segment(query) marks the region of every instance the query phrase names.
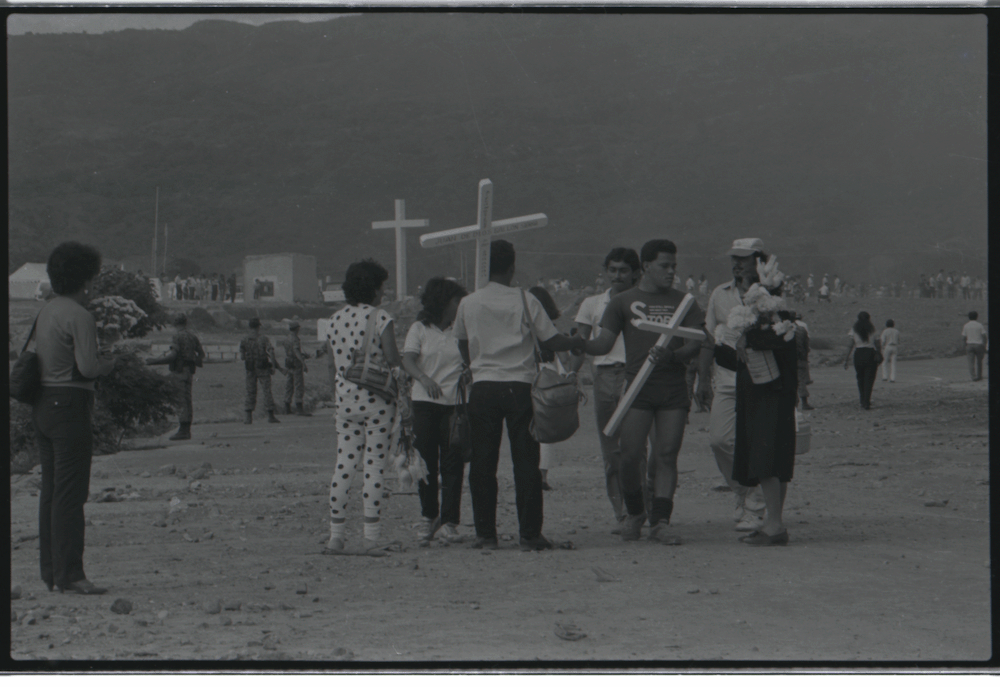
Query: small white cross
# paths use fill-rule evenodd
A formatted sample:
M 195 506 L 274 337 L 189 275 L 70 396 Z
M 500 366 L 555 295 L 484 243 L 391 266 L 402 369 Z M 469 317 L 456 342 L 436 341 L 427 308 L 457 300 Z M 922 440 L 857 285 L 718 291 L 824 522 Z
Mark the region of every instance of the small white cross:
M 406 248 L 404 228 L 429 227 L 429 220 L 405 220 L 405 201 L 401 199 L 395 199 L 395 220 L 372 222 L 372 229 L 395 229 L 396 253 L 396 300 L 403 301 L 407 295 Z
M 434 247 L 472 240 L 477 241 L 475 290 L 479 290 L 489 282 L 490 243 L 493 238 L 505 234 L 543 227 L 547 224 L 547 215 L 540 213 L 496 221 L 492 221 L 492 197 L 493 183 L 488 179 L 484 179 L 479 182 L 478 223 L 474 225 L 425 234 L 420 237 L 420 245 L 425 248 Z
M 667 324 L 646 320 L 633 324 L 639 329 L 644 331 L 659 332 L 660 336 L 654 347 L 665 347 L 674 336 L 694 340 L 703 340 L 707 337 L 703 330 L 684 327 L 679 326 L 681 322 L 694 303 L 695 299 L 691 294 L 686 294 Z M 621 422 L 653 370 L 654 365 L 648 356 L 639 371 L 620 401 L 614 413 L 609 420 L 603 430 L 606 436 L 613 436 L 620 426 Z

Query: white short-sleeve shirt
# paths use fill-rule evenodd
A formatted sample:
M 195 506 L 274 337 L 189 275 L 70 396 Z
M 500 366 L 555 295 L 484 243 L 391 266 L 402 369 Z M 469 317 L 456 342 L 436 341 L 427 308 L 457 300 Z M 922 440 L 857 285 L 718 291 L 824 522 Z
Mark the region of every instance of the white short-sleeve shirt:
M 412 386 L 411 397 L 413 401 L 421 401 L 453 406 L 458 402 L 457 389 L 462 367 L 462 361 L 452 325 L 443 331 L 434 324 L 426 325 L 418 320 L 412 324 L 407 334 L 403 352 L 417 355 L 416 363 L 420 370 L 441 387 L 442 395 L 439 399 L 432 399 L 422 384 L 415 380 Z
M 468 341 L 473 382 L 493 381 L 531 383 L 535 375 L 534 348 L 531 330 L 525 318 L 521 290 L 490 281 L 487 285 L 462 299 L 459 305 L 454 325 L 455 339 Z M 541 341 L 548 340 L 559 333 L 545 312 L 540 302 L 531 293 L 525 293 L 530 317 Z
M 611 288 L 603 293 L 588 297 L 582 302 L 575 319 L 577 323 L 592 326 L 590 339 L 597 339 L 602 330 L 600 323 L 606 308 L 611 298 Z M 608 354 L 600 356 L 594 356 L 593 364 L 600 365 L 624 364 L 626 359 L 623 335 L 619 334 L 612 349 Z
M 972 345 L 979 345 L 984 343 L 985 327 L 977 320 L 969 320 L 964 326 L 962 332 L 967 344 Z
M 855 348 L 875 348 L 874 341 L 875 343 L 874 333 L 870 336 L 868 341 L 864 341 L 852 328 L 847 332 L 847 336 L 852 338 L 854 342 Z

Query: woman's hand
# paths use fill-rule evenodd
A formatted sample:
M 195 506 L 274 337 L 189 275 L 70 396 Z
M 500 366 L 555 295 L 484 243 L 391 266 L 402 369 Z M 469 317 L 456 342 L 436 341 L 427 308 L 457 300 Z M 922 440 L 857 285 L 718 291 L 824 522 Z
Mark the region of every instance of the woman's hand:
M 430 397 L 435 400 L 441 398 L 443 394 L 440 386 L 432 379 L 428 375 L 424 374 L 419 381 L 424 387 Z
M 747 360 L 746 347 L 747 349 L 746 334 L 742 333 L 736 343 L 736 350 L 738 359 L 747 364 Z

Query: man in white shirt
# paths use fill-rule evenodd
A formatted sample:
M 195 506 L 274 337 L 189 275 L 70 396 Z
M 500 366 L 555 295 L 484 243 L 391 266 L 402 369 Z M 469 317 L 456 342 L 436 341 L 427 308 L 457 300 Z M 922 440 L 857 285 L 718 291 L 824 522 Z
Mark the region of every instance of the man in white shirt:
M 765 506 L 759 489 L 744 487 L 732 478 L 735 444 L 736 418 L 736 373 L 716 365 L 713 369 L 714 352 L 710 340 L 703 344 L 699 360 L 700 367 L 699 384 L 695 395 L 707 403 L 711 397 L 711 411 L 709 423 L 710 444 L 720 471 L 736 497 L 734 518 L 737 531 L 752 531 L 762 525 Z M 755 239 L 736 239 L 729 251 L 734 279 L 715 288 L 711 294 L 705 315 L 705 328 L 714 337 L 718 325 L 726 325 L 731 308 L 743 304 L 742 296 L 757 279 L 756 259 L 764 254 L 763 241 Z M 708 380 L 713 380 L 712 388 L 708 387 Z M 812 287 L 812 274 L 808 284 Z
M 539 445 L 529 432 L 532 415 L 531 385 L 535 375 L 534 342 L 528 316 L 538 334 L 540 347 L 545 350 L 564 351 L 583 348 L 584 341 L 580 336 L 569 337 L 559 333 L 536 298 L 511 285 L 515 269 L 515 252 L 512 244 L 504 240 L 491 241 L 489 283 L 461 300 L 455 319 L 454 330 L 463 360 L 471 369 L 473 381 L 469 399 L 470 430 L 474 438 L 469 481 L 477 539 L 472 548 L 497 549 L 496 514 L 498 486 L 496 477 L 503 426 L 506 422 L 513 466 L 521 550 L 552 549 L 552 544 L 541 534 L 543 510 L 542 480 L 539 468 Z M 527 300 L 528 312 L 525 317 L 523 297 Z
M 693 274 L 689 274 L 689 276 L 685 284 L 688 293 L 692 293 L 696 286 L 696 283 L 694 279 Z
M 978 320 L 978 314 L 975 310 L 968 313 L 969 320 L 963 328 L 962 333 L 965 342 L 970 376 L 974 382 L 982 380 L 982 370 L 988 337 L 985 327 Z
M 612 437 L 605 436 L 603 429 L 617 408 L 625 382 L 625 352 L 623 336 L 619 334 L 609 354 L 594 357 L 592 361 L 593 395 L 597 427 L 603 457 L 607 494 L 612 506 L 619 528 L 611 533 L 620 534 L 620 524 L 626 518 L 620 478 L 621 452 L 618 432 Z M 611 250 L 604 261 L 604 268 L 611 287 L 605 292 L 586 298 L 581 304 L 575 319 L 579 335 L 585 339 L 596 339 L 601 332 L 600 323 L 608 304 L 612 297 L 633 287 L 642 272 L 638 254 L 631 248 L 618 247 Z M 651 506 L 648 478 L 643 483 L 644 499 L 648 510 Z M 584 356 L 573 356 L 572 369 L 577 372 L 583 364 Z M 640 469 L 642 475 L 647 476 L 647 464 L 643 459 Z

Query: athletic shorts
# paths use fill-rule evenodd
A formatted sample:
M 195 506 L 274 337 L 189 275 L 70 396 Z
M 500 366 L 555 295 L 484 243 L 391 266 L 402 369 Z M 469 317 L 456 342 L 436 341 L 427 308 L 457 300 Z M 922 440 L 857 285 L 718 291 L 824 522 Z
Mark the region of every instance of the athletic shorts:
M 685 380 L 682 375 L 679 379 L 664 383 L 658 383 L 647 381 L 630 407 L 641 410 L 679 410 L 690 411 L 690 403 Z M 627 389 L 635 377 L 626 375 L 624 388 Z

